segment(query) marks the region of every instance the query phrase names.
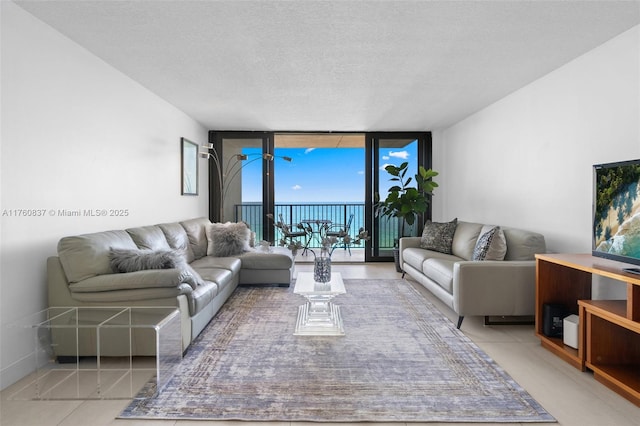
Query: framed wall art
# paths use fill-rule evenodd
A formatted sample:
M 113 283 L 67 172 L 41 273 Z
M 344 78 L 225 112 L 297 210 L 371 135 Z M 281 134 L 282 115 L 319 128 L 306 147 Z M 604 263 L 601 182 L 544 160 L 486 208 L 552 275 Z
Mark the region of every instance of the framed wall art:
M 181 195 L 198 195 L 198 153 L 199 145 L 185 138 L 181 138 Z

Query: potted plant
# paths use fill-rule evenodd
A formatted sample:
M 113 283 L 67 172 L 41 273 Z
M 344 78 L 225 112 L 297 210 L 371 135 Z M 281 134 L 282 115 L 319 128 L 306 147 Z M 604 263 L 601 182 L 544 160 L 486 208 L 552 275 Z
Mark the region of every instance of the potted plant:
M 433 190 L 439 185 L 431 179 L 439 174 L 438 172 L 419 166 L 417 175 L 407 177 L 408 167 L 408 162 L 403 162 L 400 166 L 388 165 L 384 169 L 391 175 L 390 182 L 398 182 L 390 188 L 386 199 L 378 202 L 376 210 L 377 215 L 389 217 L 396 217 L 399 222 L 399 233 L 398 237 L 394 239 L 394 256 L 396 263 L 396 271 L 401 272 L 398 253 L 398 242 L 400 237 L 405 236 L 405 225 L 413 226 L 418 216 L 425 213 L 428 207 Z M 414 180 L 416 186 L 410 186 Z

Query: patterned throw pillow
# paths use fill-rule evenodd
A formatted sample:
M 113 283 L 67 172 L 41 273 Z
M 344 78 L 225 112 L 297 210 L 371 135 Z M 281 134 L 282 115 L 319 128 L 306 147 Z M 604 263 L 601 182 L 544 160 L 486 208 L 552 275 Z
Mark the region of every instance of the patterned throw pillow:
M 491 227 L 485 226 L 482 229 L 473 252 L 472 260 L 476 261 L 489 260 L 503 260 L 506 254 L 506 240 L 503 231 L 497 226 Z
M 424 227 L 420 245 L 420 247 L 429 250 L 436 251 L 447 254 L 452 254 L 452 245 L 453 239 L 457 225 L 457 218 L 456 218 L 450 222 L 442 223 L 427 221 Z

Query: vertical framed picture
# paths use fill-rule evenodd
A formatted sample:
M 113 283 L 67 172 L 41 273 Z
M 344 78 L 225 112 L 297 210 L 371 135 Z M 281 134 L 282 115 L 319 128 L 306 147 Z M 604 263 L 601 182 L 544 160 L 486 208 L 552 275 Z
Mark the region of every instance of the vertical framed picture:
M 182 186 L 181 195 L 198 195 L 198 144 L 195 143 L 185 138 L 181 138 L 181 188 Z

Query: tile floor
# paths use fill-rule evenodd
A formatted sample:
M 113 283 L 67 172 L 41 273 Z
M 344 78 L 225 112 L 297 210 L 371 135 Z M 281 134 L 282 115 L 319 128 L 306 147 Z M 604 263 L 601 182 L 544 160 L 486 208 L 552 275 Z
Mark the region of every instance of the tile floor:
M 640 409 L 593 379 L 591 374 L 578 371 L 542 348 L 535 337 L 532 325 L 516 325 L 483 326 L 482 317 L 465 318 L 462 328 L 463 332 L 477 344 L 503 368 L 558 420 L 558 424 L 564 426 L 640 426 Z M 142 426 L 175 426 L 214 424 L 218 426 L 252 426 L 247 422 L 229 422 L 133 420 L 120 420 L 114 419 L 129 402 L 124 400 L 108 401 L 18 401 L 6 399 L 11 392 L 11 387 L 0 393 L 0 426 L 103 426 L 107 425 Z M 344 278 L 360 279 L 373 278 L 400 278 L 392 263 L 363 264 L 352 263 L 348 264 L 334 264 L 334 270 L 341 272 Z M 457 316 L 442 304 L 419 285 L 414 284 L 453 321 Z M 300 263 L 296 267 L 297 272 L 313 270 L 310 264 Z M 270 426 L 313 426 L 287 422 L 280 423 L 275 422 Z M 438 424 L 430 423 L 424 426 L 434 426 Z

